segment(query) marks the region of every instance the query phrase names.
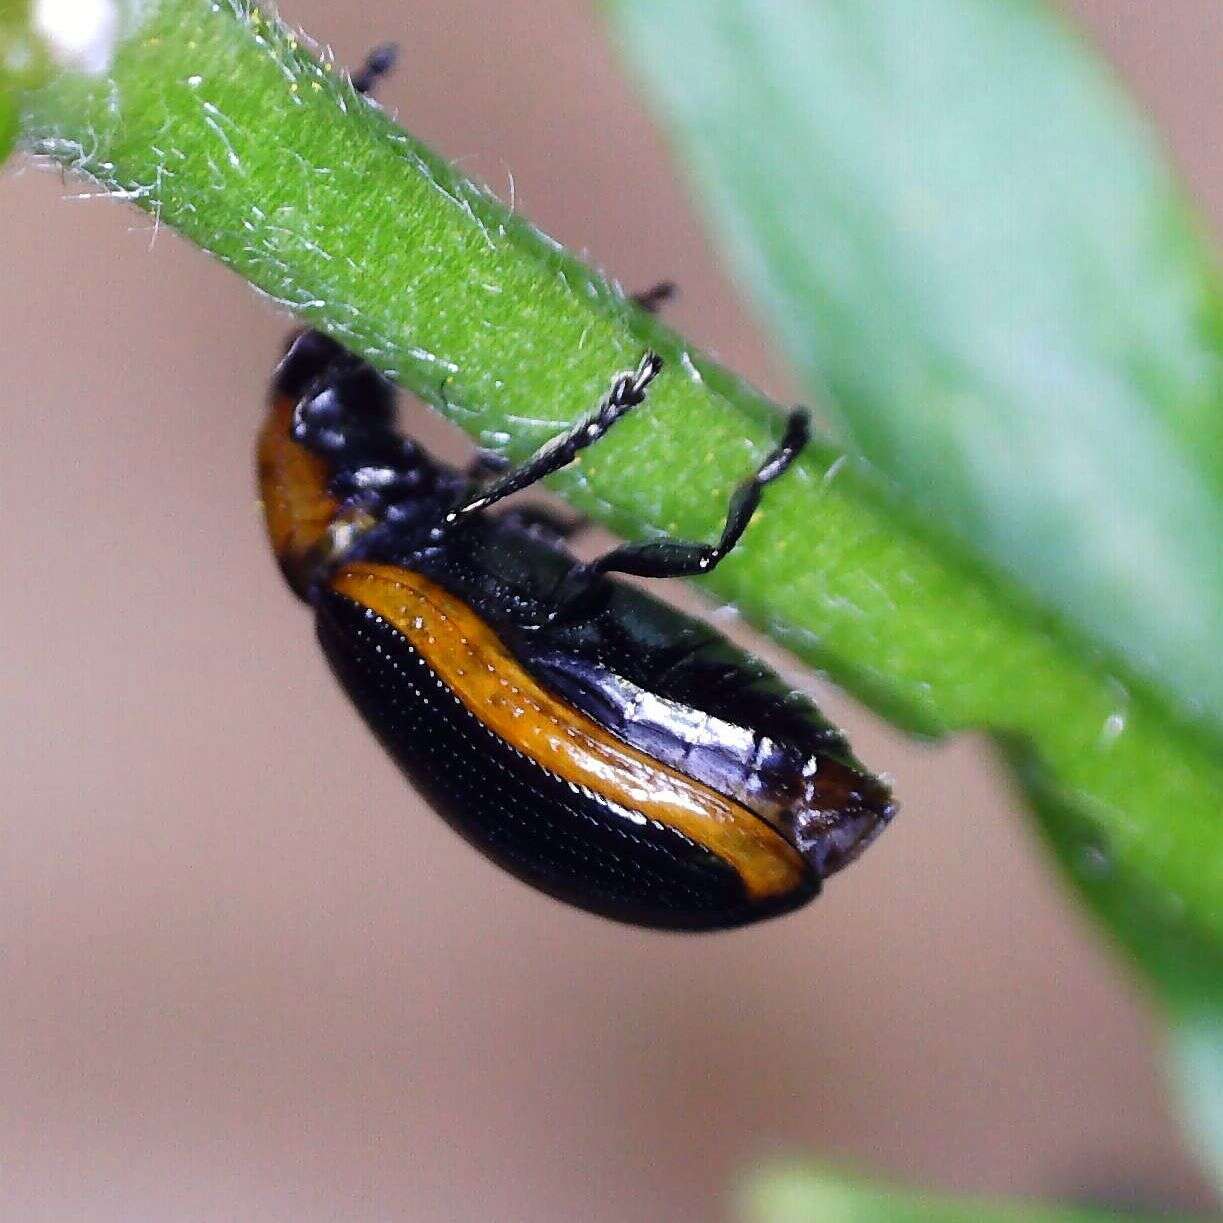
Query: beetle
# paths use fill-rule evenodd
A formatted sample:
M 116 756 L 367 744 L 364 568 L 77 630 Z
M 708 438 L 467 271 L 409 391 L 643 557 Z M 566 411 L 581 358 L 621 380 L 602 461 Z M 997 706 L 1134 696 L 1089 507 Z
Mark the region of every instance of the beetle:
M 808 440 L 807 414 L 791 412 L 779 443 L 733 495 L 720 539 L 712 544 L 666 539 L 624 544 L 589 563 L 576 560 L 564 543 L 574 525 L 530 508 L 492 514 L 493 507 L 571 462 L 644 400 L 663 363 L 654 351 L 615 378 L 594 411 L 518 466 L 490 476 L 485 461 L 467 473 L 438 462 L 395 428 L 393 389 L 371 366 L 316 330 L 295 333 L 277 369 L 257 447 L 258 482 L 270 543 L 291 589 L 313 608 L 318 639 L 340 684 L 406 776 L 454 828 L 503 868 L 561 900 L 624 922 L 667 929 L 725 929 L 793 909 L 817 895 L 823 879 L 853 860 L 894 816 L 888 787 L 866 771 L 814 704 L 710 627 L 608 574 L 658 578 L 709 573 L 742 537 L 767 485 L 783 475 Z M 638 299 L 648 309 L 657 304 L 661 289 Z

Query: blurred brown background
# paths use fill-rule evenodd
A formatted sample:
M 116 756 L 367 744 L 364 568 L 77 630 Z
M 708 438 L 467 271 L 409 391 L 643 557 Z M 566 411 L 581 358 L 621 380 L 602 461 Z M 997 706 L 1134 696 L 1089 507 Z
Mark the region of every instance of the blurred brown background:
M 338 694 L 313 643 L 309 619 L 283 589 L 262 540 L 251 479 L 251 444 L 263 389 L 287 321 L 229 274 L 125 206 L 71 199 L 57 176 L 18 168 L 0 181 L 0 359 L 6 422 L 0 457 L 0 675 L 0 1218 L 11 1219 L 705 1220 L 723 1215 L 733 1179 L 760 1156 L 803 1151 L 933 1186 L 1210 1208 L 1161 1086 L 1156 1017 L 1049 871 L 1014 792 L 979 739 L 924 748 L 889 731 L 814 676 L 799 676 L 849 726 L 864 757 L 893 773 L 904 813 L 878 846 L 811 910 L 748 932 L 700 938 L 638 933 L 560 907 L 499 874 L 421 808 Z M 633 287 L 673 276 L 684 289 L 670 316 L 681 329 L 781 396 L 794 391 L 717 268 L 661 144 L 609 52 L 586 0 L 295 2 L 284 9 L 351 64 L 371 41 L 397 37 L 408 53 L 384 98 L 411 128 L 501 191 L 512 172 L 520 209 Z M 1223 16 L 1216 0 L 1078 0 L 1073 6 L 1155 113 L 1214 225 L 1223 220 Z

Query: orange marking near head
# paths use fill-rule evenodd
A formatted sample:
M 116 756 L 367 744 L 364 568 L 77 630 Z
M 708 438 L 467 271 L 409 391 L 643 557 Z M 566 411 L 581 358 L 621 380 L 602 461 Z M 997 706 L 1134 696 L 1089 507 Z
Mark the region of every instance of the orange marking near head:
M 546 771 L 684 834 L 731 865 L 739 874 L 750 897 L 759 900 L 786 895 L 802 885 L 810 873 L 799 853 L 773 829 L 738 803 L 628 745 L 546 689 L 517 662 L 491 628 L 470 607 L 425 576 L 393 565 L 363 562 L 341 566 L 329 583 L 335 591 L 375 612 L 405 636 L 443 682 L 480 722 Z
M 292 580 L 324 542 L 339 507 L 328 491 L 329 473 L 325 461 L 293 439 L 292 431 L 295 404 L 287 395 L 273 395 L 269 412 L 259 435 L 257 453 L 259 487 L 269 536 L 275 554 Z

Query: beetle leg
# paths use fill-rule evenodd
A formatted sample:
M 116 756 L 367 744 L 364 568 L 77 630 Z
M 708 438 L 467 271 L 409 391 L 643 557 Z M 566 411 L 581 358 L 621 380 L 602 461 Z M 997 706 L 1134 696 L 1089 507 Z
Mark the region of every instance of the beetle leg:
M 669 301 L 676 293 L 676 287 L 674 283 L 669 281 L 661 281 L 641 292 L 636 293 L 631 296 L 630 300 L 640 308 L 651 314 L 657 313 L 662 305 Z
M 392 70 L 398 57 L 398 46 L 392 42 L 376 46 L 368 55 L 362 67 L 351 79 L 353 87 L 358 93 L 369 94 L 378 82 Z
M 655 352 L 647 351 L 635 370 L 619 374 L 595 412 L 579 421 L 569 432 L 548 441 L 521 466 L 510 471 L 474 497 L 457 506 L 446 515 L 445 524 L 451 526 L 467 515 L 486 508 L 569 464 L 579 452 L 603 437 L 612 426 L 630 410 L 644 401 L 646 388 L 662 368 L 662 360 Z
M 732 497 L 722 535 L 716 544 L 665 539 L 622 545 L 578 570 L 590 575 L 617 572 L 652 578 L 690 576 L 708 573 L 729 553 L 740 539 L 760 502 L 763 488 L 786 470 L 805 446 L 809 434 L 807 413 L 797 408 L 789 416 L 783 440 L 767 457 L 753 476 L 738 487 Z

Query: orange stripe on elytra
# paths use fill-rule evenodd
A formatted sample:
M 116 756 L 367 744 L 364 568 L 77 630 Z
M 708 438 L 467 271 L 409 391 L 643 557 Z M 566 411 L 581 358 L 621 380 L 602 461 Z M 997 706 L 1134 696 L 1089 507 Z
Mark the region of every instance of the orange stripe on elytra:
M 684 834 L 731 865 L 739 873 L 749 897 L 759 900 L 785 895 L 801 885 L 809 872 L 796 850 L 765 823 L 736 802 L 617 739 L 597 723 L 542 687 L 513 657 L 492 629 L 465 603 L 419 573 L 388 564 L 361 562 L 342 566 L 329 581 L 335 591 L 378 614 L 405 636 L 447 687 L 483 725 L 547 771 Z

